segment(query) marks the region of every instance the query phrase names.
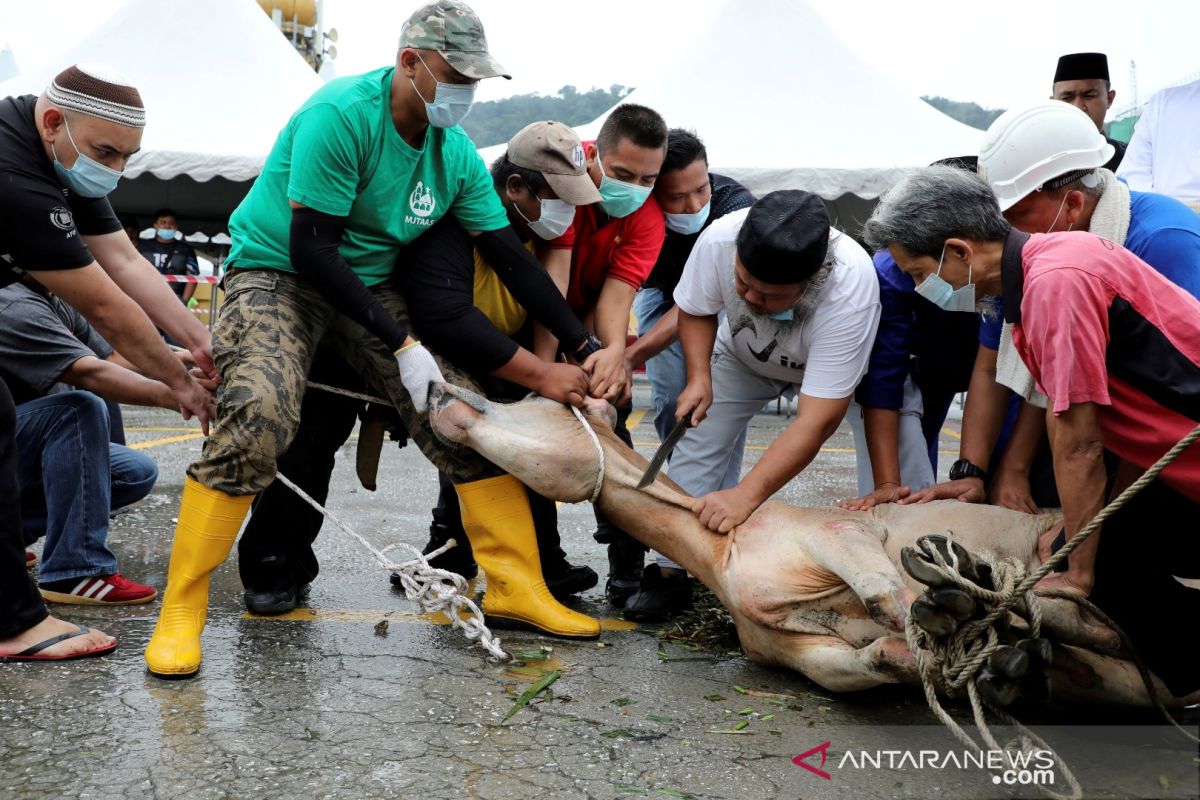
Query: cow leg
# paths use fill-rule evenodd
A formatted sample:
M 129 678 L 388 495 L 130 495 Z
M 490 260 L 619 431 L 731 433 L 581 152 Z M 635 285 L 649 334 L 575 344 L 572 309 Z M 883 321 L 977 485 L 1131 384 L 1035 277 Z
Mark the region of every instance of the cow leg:
M 850 519 L 827 522 L 822 527 L 822 535 L 812 537 L 807 549 L 809 554 L 818 564 L 839 576 L 859 597 L 873 620 L 888 630 L 903 633 L 914 595 L 904 584 L 896 567 L 884 550 L 882 534 L 871 524 Z
M 857 691 L 888 683 L 919 683 L 919 677 L 914 659 L 905 641 L 896 637 L 883 637 L 858 650 L 842 639 L 832 636 L 796 634 L 786 653 L 777 655 L 788 666 L 800 672 L 827 690 L 838 692 Z

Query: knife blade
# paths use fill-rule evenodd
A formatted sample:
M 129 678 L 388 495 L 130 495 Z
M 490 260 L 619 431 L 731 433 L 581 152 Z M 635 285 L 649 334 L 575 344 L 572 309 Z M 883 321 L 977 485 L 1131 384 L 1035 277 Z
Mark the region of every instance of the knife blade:
M 644 488 L 653 482 L 672 451 L 690 426 L 690 417 L 685 417 L 679 420 L 654 454 L 643 476 L 637 485 L 638 490 Z

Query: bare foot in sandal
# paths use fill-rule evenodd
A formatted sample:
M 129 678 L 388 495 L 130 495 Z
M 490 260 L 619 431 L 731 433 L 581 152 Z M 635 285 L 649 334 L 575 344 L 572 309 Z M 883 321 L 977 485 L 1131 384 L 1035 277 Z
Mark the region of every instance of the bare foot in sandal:
M 0 640 L 0 661 L 39 661 L 66 660 L 106 654 L 115 648 L 117 640 L 104 632 L 90 629 L 49 615 L 43 621 L 12 638 Z M 40 644 L 45 646 L 36 650 Z

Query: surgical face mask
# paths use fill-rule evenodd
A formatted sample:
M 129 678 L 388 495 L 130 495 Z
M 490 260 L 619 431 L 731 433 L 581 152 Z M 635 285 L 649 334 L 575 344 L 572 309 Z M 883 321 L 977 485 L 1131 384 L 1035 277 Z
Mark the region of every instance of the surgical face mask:
M 55 159 L 54 166 L 57 175 L 71 190 L 84 197 L 96 198 L 105 197 L 115 189 L 123 173 L 107 167 L 82 153 L 74 142 L 65 116 L 62 120 L 70 142 L 77 153 L 77 158 L 73 167 L 67 168 L 59 161 L 53 142 L 52 151 Z
M 765 314 L 765 316 L 775 320 L 784 321 L 791 321 L 794 317 L 794 308 L 789 308 L 783 311 Z
M 1064 208 L 1067 197 L 1065 194 L 1055 217 L 1045 233 L 1050 233 L 1053 231 L 1054 227 Z M 1069 223 L 1067 231 L 1068 233 L 1073 227 L 1073 223 Z
M 418 58 L 436 83 L 434 98 L 432 102 L 425 99 L 416 86 L 415 82 L 410 78 L 414 89 L 425 105 L 428 121 L 432 126 L 440 128 L 449 128 L 459 124 L 468 115 L 475 94 L 476 84 L 454 84 L 439 82 L 418 53 Z
M 174 240 L 176 236 L 176 228 L 156 228 L 155 231 L 157 237 L 166 240 Z
M 651 187 L 645 187 L 610 178 L 605 174 L 599 152 L 597 151 L 596 162 L 602 174 L 602 181 L 598 188 L 602 198 L 598 205 L 611 217 L 618 218 L 627 216 L 638 210 L 649 196 L 651 192 Z
M 976 311 L 975 286 L 971 281 L 971 265 L 968 265 L 968 282 L 963 288 L 955 289 L 946 281 L 940 278 L 940 272 L 944 258 L 945 250 L 945 245 L 939 259 L 937 273 L 928 276 L 915 288 L 918 294 L 944 310 L 958 312 L 972 312 Z
M 553 240 L 562 236 L 570 227 L 573 222 L 575 214 L 575 206 L 560 199 L 543 199 L 534 194 L 540 205 L 540 214 L 538 219 L 532 220 L 525 216 L 517 203 L 513 202 L 513 207 L 529 226 L 530 230 L 544 240 Z
M 707 220 L 711 210 L 711 197 L 703 208 L 693 214 L 665 214 L 666 226 L 671 231 L 684 235 L 694 234 L 700 231 Z

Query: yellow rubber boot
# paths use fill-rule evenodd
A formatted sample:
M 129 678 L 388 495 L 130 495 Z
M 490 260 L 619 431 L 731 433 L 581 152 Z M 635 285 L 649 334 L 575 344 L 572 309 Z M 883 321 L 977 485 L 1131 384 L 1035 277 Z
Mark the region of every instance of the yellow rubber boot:
M 252 496 L 231 496 L 186 478 L 169 564 L 166 588 L 158 621 L 145 653 L 148 670 L 153 675 L 166 678 L 189 678 L 198 671 L 201 663 L 200 636 L 206 621 L 210 575 L 227 557 L 252 501 Z
M 509 474 L 455 486 L 461 506 L 462 521 L 477 563 L 486 574 L 487 586 L 483 601 L 483 609 L 486 616 L 520 622 L 552 635 L 573 638 L 597 638 L 601 631 L 597 620 L 564 607 L 553 597 L 544 582 L 531 512 L 525 486 Z

